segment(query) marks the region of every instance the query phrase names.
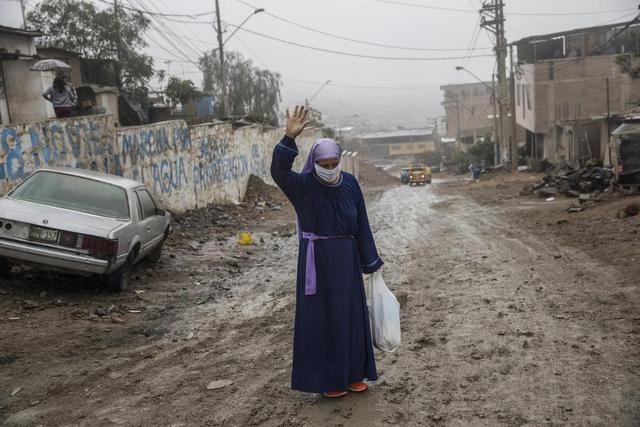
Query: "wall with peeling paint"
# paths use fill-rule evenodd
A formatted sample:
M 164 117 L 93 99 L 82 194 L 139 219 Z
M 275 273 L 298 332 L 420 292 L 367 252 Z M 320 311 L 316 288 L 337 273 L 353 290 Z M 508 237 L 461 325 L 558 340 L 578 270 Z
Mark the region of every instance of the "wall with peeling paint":
M 4 194 L 32 171 L 47 165 L 91 169 L 132 178 L 145 184 L 161 202 L 163 206 L 175 212 L 206 206 L 210 203 L 237 203 L 244 197 L 250 175 L 254 175 L 273 185 L 269 170 L 273 147 L 283 135 L 281 129 L 265 129 L 261 126 L 250 126 L 233 130 L 230 124 L 212 123 L 188 127 L 184 121 L 178 120 L 133 127 L 116 128 L 113 118 L 107 115 L 98 115 L 0 127 L 0 194 Z M 293 167 L 299 171 L 312 143 L 319 137 L 318 131 L 308 130 L 297 140 L 301 153 Z M 345 157 L 342 169 L 357 174 L 358 160 Z

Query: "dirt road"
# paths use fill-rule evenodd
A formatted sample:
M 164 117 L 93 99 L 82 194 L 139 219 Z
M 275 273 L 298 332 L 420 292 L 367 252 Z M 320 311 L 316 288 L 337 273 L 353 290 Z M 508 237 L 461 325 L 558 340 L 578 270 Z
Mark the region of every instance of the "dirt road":
M 368 392 L 334 401 L 289 390 L 296 248 L 290 208 L 275 209 L 259 223 L 250 223 L 256 244 L 248 249 L 236 245 L 233 231 L 212 236 L 204 228 L 195 240 L 175 240 L 157 268 L 140 267 L 135 288 L 118 296 L 101 291 L 93 284 L 70 279 L 54 286 L 49 276 L 18 273 L 0 289 L 0 425 L 160 426 L 226 425 L 309 426 L 432 425 L 460 426 L 477 425 L 600 425 L 640 425 L 638 280 L 547 234 L 540 234 L 517 226 L 494 205 L 479 203 L 461 193 L 452 194 L 441 184 L 425 187 L 393 187 L 377 194 L 368 202 L 371 224 L 385 265 L 384 276 L 402 304 L 403 346 L 393 354 L 376 354 L 381 378 Z

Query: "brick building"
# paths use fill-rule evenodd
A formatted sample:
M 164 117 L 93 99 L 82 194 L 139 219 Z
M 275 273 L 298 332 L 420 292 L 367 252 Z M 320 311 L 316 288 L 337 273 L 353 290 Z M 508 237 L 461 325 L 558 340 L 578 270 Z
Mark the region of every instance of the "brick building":
M 610 131 L 615 125 L 608 117 L 625 111 L 636 102 L 640 93 L 640 80 L 633 78 L 631 53 L 640 52 L 638 39 L 640 24 L 633 25 L 626 29 L 624 23 L 597 27 L 586 28 L 540 36 L 529 37 L 516 42 L 519 65 L 516 69 L 515 84 L 516 123 L 526 129 L 526 149 L 528 157 L 534 159 L 545 159 L 552 163 L 565 162 L 580 166 L 590 160 L 604 161 Z
M 460 142 L 462 149 L 471 144 L 478 138 L 493 133 L 493 112 L 491 82 L 479 83 L 452 84 L 439 87 L 443 92 L 443 99 L 442 104 L 445 110 L 446 124 L 444 134 L 446 138 L 454 138 Z

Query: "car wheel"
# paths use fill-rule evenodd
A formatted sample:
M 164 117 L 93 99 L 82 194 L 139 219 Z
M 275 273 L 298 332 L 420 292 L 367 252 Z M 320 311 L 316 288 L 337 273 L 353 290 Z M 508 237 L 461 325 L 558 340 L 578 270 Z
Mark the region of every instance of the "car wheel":
M 117 270 L 109 274 L 106 279 L 107 283 L 107 287 L 111 290 L 115 292 L 120 292 L 124 291 L 128 288 L 130 280 L 131 272 L 131 264 L 129 260 Z
M 9 276 L 11 271 L 12 266 L 10 262 L 7 259 L 0 257 L 0 277 L 1 277 L 5 278 Z
M 147 260 L 151 263 L 153 264 L 158 263 L 161 257 L 164 240 L 158 244 L 148 256 Z

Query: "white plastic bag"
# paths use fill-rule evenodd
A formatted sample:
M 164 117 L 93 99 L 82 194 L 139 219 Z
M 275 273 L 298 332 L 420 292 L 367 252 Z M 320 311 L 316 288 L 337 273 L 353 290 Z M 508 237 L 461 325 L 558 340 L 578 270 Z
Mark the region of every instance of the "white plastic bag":
M 388 352 L 392 352 L 396 350 L 400 344 L 401 340 L 400 315 L 400 305 L 392 292 L 388 289 L 380 272 L 376 272 L 368 276 L 368 292 L 367 303 L 369 312 L 372 336 L 374 346 L 382 351 Z

